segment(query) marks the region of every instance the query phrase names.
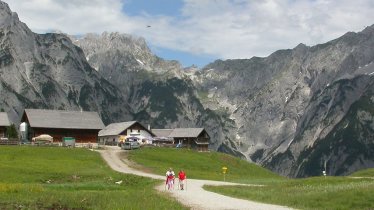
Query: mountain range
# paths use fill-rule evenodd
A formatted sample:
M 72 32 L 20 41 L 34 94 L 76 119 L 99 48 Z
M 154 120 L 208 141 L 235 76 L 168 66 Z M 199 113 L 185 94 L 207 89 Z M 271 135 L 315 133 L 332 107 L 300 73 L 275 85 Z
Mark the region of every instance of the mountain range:
M 374 52 L 374 26 L 370 26 L 358 33 L 350 32 L 332 41 L 311 47 L 301 44 L 292 49 L 279 50 L 267 57 L 255 57 L 248 59 L 217 60 L 200 69 L 194 68 L 183 68 L 178 61 L 167 61 L 153 54 L 143 38 L 119 33 L 88 34 L 83 36 L 73 36 L 60 33 L 37 34 L 32 32 L 4 2 L 0 2 L 0 92 L 2 97 L 0 107 L 9 113 L 11 119 L 17 123 L 24 108 L 38 108 L 98 111 L 105 124 L 130 120 L 136 120 L 155 128 L 192 127 L 205 127 L 211 137 L 210 149 L 228 153 L 256 163 L 283 175 L 293 177 L 320 176 L 325 169 L 328 175 L 344 175 L 363 168 L 374 167 Z

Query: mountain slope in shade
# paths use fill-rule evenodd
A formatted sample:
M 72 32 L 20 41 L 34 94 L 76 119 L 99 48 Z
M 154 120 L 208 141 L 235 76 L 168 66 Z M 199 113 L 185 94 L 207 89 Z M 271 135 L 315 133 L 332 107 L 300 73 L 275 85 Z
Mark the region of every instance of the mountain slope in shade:
M 0 104 L 2 108 L 9 112 L 12 119 L 17 122 L 20 114 L 24 108 L 36 108 L 98 111 L 106 123 L 111 120 L 130 116 L 122 95 L 120 91 L 114 86 L 109 83 L 88 64 L 82 50 L 73 44 L 67 36 L 60 34 L 35 34 L 23 23 L 19 21 L 17 14 L 11 12 L 7 4 L 0 2 L 0 90 L 2 97 Z
M 233 123 L 225 116 L 204 108 L 196 95 L 196 90 L 187 74 L 193 74 L 194 70 L 184 70 L 178 62 L 164 60 L 154 55 L 147 46 L 144 39 L 125 34 L 113 33 L 104 33 L 101 35 L 95 35 L 89 34 L 74 40 L 74 42 L 83 49 L 90 65 L 95 67 L 98 72 L 111 83 L 119 88 L 125 97 L 130 107 L 135 119 L 144 124 L 148 124 L 155 128 L 196 127 L 204 127 L 211 136 L 211 148 L 216 149 L 221 141 L 227 133 L 223 132 L 225 124 Z

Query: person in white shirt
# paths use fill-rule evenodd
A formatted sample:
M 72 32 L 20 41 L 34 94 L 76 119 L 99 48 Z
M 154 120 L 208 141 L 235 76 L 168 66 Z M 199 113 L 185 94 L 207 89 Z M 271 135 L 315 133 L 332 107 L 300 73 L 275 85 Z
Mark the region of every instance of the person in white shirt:
M 174 184 L 175 174 L 172 168 L 170 168 L 166 173 L 166 185 L 168 186 L 168 190 L 172 189 Z

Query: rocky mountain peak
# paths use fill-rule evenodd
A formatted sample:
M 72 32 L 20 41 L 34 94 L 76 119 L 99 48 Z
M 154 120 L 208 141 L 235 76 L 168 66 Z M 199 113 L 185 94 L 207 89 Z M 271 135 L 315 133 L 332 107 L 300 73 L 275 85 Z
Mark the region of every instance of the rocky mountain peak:
M 9 42 L 22 42 L 22 44 L 24 44 L 28 45 L 30 42 L 30 36 L 32 40 L 33 38 L 33 33 L 27 26 L 27 25 L 20 21 L 17 13 L 11 11 L 8 5 L 4 2 L 0 1 L 0 30 L 3 34 L 7 34 L 10 32 L 15 35 L 14 36 L 4 37 L 2 41 L 4 45 L 5 39 L 6 38 L 9 40 L 14 40 Z
M 308 49 L 309 47 L 306 45 L 302 43 L 298 44 L 295 48 L 292 49 L 295 51 L 304 51 Z
M 134 74 L 134 72 L 142 71 L 151 72 L 158 74 L 162 74 L 166 73 L 174 76 L 181 77 L 181 70 L 182 68 L 179 62 L 175 61 L 167 61 L 160 58 L 153 54 L 149 48 L 144 38 L 117 32 L 105 32 L 100 35 L 94 34 L 88 34 L 82 37 L 71 37 L 74 43 L 75 44 L 82 48 L 90 65 L 94 67 L 98 71 L 99 71 L 108 79 L 115 77 L 127 77 L 130 81 L 134 80 L 127 73 Z M 117 69 L 114 71 L 108 72 L 102 72 L 108 69 Z M 120 74 L 118 75 L 113 75 L 113 72 Z M 104 60 L 111 61 L 109 62 L 104 62 Z M 124 82 L 122 78 L 120 82 Z
M 18 25 L 21 23 L 16 12 L 12 12 L 9 7 L 7 3 L 0 1 L 0 27 L 2 28 Z M 25 25 L 22 27 L 26 27 L 26 25 L 22 24 Z
M 104 32 L 100 35 L 91 33 L 87 34 L 82 37 L 73 37 L 73 42 L 78 45 L 85 49 L 85 51 L 88 57 L 93 54 L 101 51 L 114 50 L 118 50 L 124 52 L 131 52 L 146 54 L 152 54 L 148 47 L 144 38 L 134 36 L 117 32 L 110 33 Z
M 374 34 L 374 24 L 370 26 L 368 26 L 362 31 L 362 33 L 367 34 Z
M 4 2 L 0 1 L 0 27 L 5 27 L 13 25 L 21 21 L 19 21 L 18 14 L 14 12 L 11 11 L 8 5 Z
M 12 12 L 9 7 L 8 4 L 7 4 L 4 2 L 0 1 L 0 18 L 3 19 L 5 18 L 3 17 L 7 17 L 12 16 Z

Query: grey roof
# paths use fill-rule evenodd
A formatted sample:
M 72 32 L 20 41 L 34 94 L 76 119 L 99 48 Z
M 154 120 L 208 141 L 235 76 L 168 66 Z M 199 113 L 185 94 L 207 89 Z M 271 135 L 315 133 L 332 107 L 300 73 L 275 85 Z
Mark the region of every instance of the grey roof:
M 209 142 L 203 142 L 193 141 L 198 145 L 209 145 Z
M 181 138 L 186 137 L 186 138 L 191 137 L 197 137 L 203 132 L 204 128 L 176 128 L 170 133 L 169 137 L 177 138 Z
M 11 124 L 9 120 L 8 116 L 6 112 L 0 112 L 0 126 L 10 126 Z
M 90 112 L 72 111 L 56 110 L 34 109 L 25 109 L 24 113 L 25 113 L 29 121 L 31 127 L 48 128 L 76 129 L 101 129 L 105 127 L 102 121 L 97 112 Z
M 110 124 L 103 129 L 99 131 L 98 137 L 99 136 L 105 136 L 118 135 L 122 132 L 127 129 L 131 126 L 137 122 L 135 121 L 128 121 L 130 122 L 126 122 L 114 123 Z
M 158 137 L 168 137 L 172 131 L 175 129 L 152 129 L 152 132 Z

